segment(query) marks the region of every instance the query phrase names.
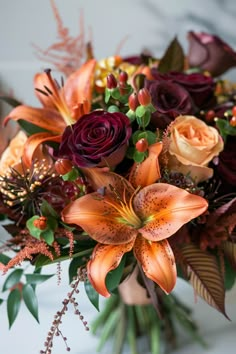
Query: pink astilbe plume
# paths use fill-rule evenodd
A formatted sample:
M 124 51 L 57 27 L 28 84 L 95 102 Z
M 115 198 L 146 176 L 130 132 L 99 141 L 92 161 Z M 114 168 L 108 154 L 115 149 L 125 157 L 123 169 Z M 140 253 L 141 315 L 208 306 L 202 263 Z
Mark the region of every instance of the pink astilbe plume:
M 36 50 L 36 54 L 39 59 L 45 62 L 53 64 L 54 68 L 60 72 L 68 76 L 81 66 L 82 62 L 86 59 L 87 53 L 87 44 L 85 38 L 83 15 L 81 12 L 79 20 L 80 33 L 76 36 L 70 36 L 69 29 L 64 26 L 63 22 L 55 3 L 54 0 L 50 0 L 53 11 L 57 24 L 57 31 L 58 41 L 50 46 L 46 49 L 41 48 L 35 44 L 32 45 Z M 91 41 L 91 37 L 89 41 Z

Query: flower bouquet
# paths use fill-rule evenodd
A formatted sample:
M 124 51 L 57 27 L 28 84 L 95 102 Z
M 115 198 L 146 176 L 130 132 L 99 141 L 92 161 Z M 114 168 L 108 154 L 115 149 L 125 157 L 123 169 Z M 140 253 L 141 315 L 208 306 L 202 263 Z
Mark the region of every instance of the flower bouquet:
M 10 99 L 15 106 L 3 121 L 6 127 L 9 121 L 15 121 L 19 128 L 2 152 L 0 164 L 0 209 L 5 229 L 13 236 L 1 246 L 0 269 L 4 274 L 10 272 L 3 285 L 3 291 L 8 291 L 7 306 L 10 327 L 16 319 L 20 302 L 24 301 L 30 312 L 37 319 L 36 285 L 50 277 L 42 272 L 48 264 L 70 260 L 69 271 L 70 291 L 63 302 L 63 308 L 56 313 L 41 354 L 52 353 L 54 335 L 61 335 L 68 351 L 70 350 L 60 328 L 62 318 L 71 303 L 88 330 L 88 325 L 81 314 L 76 300 L 79 284 L 83 281 L 89 300 L 99 310 L 99 295 L 109 300 L 92 326 L 94 332 L 101 332 L 100 350 L 109 337 L 114 337 L 114 353 L 121 353 L 126 339 L 133 353 L 138 353 L 137 338 L 142 335 L 150 338 L 150 349 L 153 354 L 159 353 L 161 343 L 167 346 L 176 342 L 176 328 L 179 324 L 195 338 L 201 340 L 188 308 L 172 293 L 178 276 L 183 278 L 192 285 L 195 293 L 228 318 L 225 309 L 225 291 L 233 286 L 235 280 L 236 256 L 235 232 L 236 218 L 236 93 L 234 84 L 219 77 L 228 69 L 236 65 L 236 53 L 217 37 L 202 33 L 189 32 L 189 52 L 186 56 L 176 37 L 170 44 L 161 58 L 143 54 L 133 57 L 114 56 L 99 61 L 92 57 L 91 46 L 87 52 L 87 58 L 79 68 L 73 68 L 65 80 L 57 81 L 49 69 L 34 76 L 35 92 L 43 107 L 35 108 Z M 24 266 L 30 263 L 34 268 L 33 273 L 24 275 Z

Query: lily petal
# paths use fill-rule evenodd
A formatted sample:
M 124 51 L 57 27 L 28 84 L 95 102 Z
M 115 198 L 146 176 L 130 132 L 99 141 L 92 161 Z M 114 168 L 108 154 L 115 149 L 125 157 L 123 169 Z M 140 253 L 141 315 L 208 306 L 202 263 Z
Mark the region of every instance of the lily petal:
M 96 291 L 100 294 L 105 297 L 111 296 L 107 289 L 105 282 L 106 276 L 108 272 L 118 267 L 122 259 L 123 255 L 131 250 L 134 242 L 131 242 L 126 244 L 113 246 L 114 245 L 101 245 L 99 244 L 95 247 L 92 255 L 92 259 L 88 262 L 87 267 L 88 277 L 92 285 Z
M 103 197 L 102 195 L 96 192 L 84 196 L 72 202 L 62 210 L 62 219 L 65 223 L 78 225 L 84 229 L 90 236 L 90 237 L 99 242 L 105 244 L 121 244 L 129 242 L 136 237 L 138 231 L 133 227 L 121 222 L 120 220 L 120 216 L 112 206 L 108 204 L 110 198 Z
M 159 179 L 161 175 L 159 166 L 158 157 L 162 150 L 162 144 L 161 142 L 157 142 L 157 143 L 150 145 L 148 149 L 148 157 L 141 163 L 135 163 L 132 168 L 129 176 L 129 180 L 134 187 L 136 188 L 139 186 L 144 187 L 154 183 Z
M 54 136 L 50 133 L 46 132 L 41 132 L 43 133 L 39 133 L 31 135 L 27 140 L 24 147 L 23 157 L 22 159 L 25 166 L 30 167 L 32 163 L 34 155 L 37 149 L 42 143 L 47 141 L 56 142 L 60 142 L 61 140 L 61 135 Z
M 56 111 L 51 109 L 43 108 L 36 108 L 24 105 L 20 105 L 12 110 L 9 116 L 5 117 L 3 122 L 5 126 L 10 119 L 17 121 L 21 119 L 33 124 L 44 129 L 49 130 L 55 133 L 61 133 L 65 130 L 66 125 L 60 114 Z
M 92 94 L 92 87 L 95 69 L 96 67 L 96 59 L 91 59 L 84 64 L 76 71 L 68 77 L 64 87 L 65 98 L 67 103 L 70 108 L 73 119 L 78 119 L 76 109 L 79 103 L 83 103 L 84 101 L 88 101 L 89 105 L 87 108 L 88 112 L 91 108 Z M 75 113 L 73 111 L 75 107 Z
M 168 294 L 172 291 L 176 283 L 177 273 L 175 260 L 173 252 L 167 240 L 163 240 L 159 242 L 152 242 L 148 241 L 141 237 L 137 237 L 135 244 L 133 249 L 135 256 L 141 265 L 146 276 L 152 280 L 156 283 Z
M 200 215 L 207 209 L 208 205 L 207 201 L 201 197 L 190 193 L 183 189 L 164 183 L 158 183 L 151 185 L 144 188 L 135 196 L 133 202 L 135 211 L 145 224 L 139 231 L 142 235 L 142 236 L 151 241 L 159 241 L 173 235 L 181 226 Z

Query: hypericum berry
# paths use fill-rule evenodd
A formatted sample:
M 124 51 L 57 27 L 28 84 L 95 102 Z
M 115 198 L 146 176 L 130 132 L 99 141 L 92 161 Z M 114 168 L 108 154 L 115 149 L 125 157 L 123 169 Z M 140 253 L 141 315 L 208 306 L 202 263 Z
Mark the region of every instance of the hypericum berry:
M 107 78 L 107 88 L 110 89 L 115 89 L 117 86 L 117 81 L 114 75 L 112 73 L 108 75 Z
M 215 111 L 214 110 L 210 110 L 206 112 L 205 117 L 206 122 L 209 123 L 213 122 L 215 117 L 216 117 Z
M 137 110 L 136 109 L 139 105 L 138 96 L 137 98 L 137 94 L 138 93 L 134 92 L 129 96 L 128 102 L 129 104 L 129 108 L 133 111 Z
M 37 219 L 35 219 L 33 223 L 35 227 L 41 230 L 42 230 L 46 229 L 47 225 L 47 218 L 44 216 L 42 216 Z
M 118 76 L 119 82 L 123 83 L 127 83 L 128 77 L 128 76 L 127 72 L 123 71 L 122 70 L 119 74 L 119 78 Z
M 232 109 L 232 115 L 236 117 L 236 106 L 233 106 Z
M 135 146 L 137 150 L 137 151 L 141 152 L 145 152 L 148 148 L 148 142 L 146 138 L 141 138 L 135 145 Z
M 146 88 L 141 88 L 143 89 L 139 90 L 138 95 L 138 99 L 139 103 L 143 106 L 146 106 L 150 104 L 151 102 L 151 96 L 149 92 Z
M 72 170 L 73 166 L 72 162 L 70 160 L 66 159 L 58 159 L 55 163 L 54 167 L 55 167 L 56 172 L 60 175 L 64 175 L 68 173 Z
M 233 116 L 230 120 L 229 124 L 233 127 L 236 127 L 236 116 Z

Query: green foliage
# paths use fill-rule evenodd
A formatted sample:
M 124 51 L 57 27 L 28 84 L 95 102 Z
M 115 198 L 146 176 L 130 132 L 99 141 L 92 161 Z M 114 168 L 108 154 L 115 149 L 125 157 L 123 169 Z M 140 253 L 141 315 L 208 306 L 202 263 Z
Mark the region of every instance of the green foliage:
M 220 133 L 225 141 L 228 135 L 235 136 L 236 136 L 236 127 L 234 127 L 231 125 L 230 125 L 229 121 L 225 119 L 221 119 L 217 118 L 215 121 L 218 128 L 220 132 Z
M 34 273 L 32 274 L 25 274 L 27 284 L 36 285 L 40 284 L 44 282 L 54 276 L 54 274 L 40 274 Z
M 47 217 L 50 216 L 56 219 L 60 217 L 59 216 L 52 206 L 44 199 L 41 205 L 40 210 L 41 208 L 42 215 Z
M 108 273 L 106 277 L 106 286 L 109 292 L 111 293 L 116 289 L 120 282 L 122 278 L 125 265 L 126 258 L 124 255 L 118 267 Z
M 80 175 L 80 174 L 77 168 L 73 167 L 68 173 L 62 176 L 62 179 L 65 181 L 75 181 Z
M 11 273 L 10 273 L 8 277 L 6 279 L 3 285 L 2 291 L 4 292 L 5 291 L 10 289 L 20 282 L 20 280 L 23 274 L 23 269 L 16 269 Z
M 36 238 L 40 240 L 41 238 L 45 240 L 47 244 L 52 245 L 52 244 L 54 240 L 54 232 L 56 229 L 58 224 L 56 219 L 55 218 L 48 216 L 46 222 L 48 223 L 47 224 L 46 228 L 42 230 L 34 225 L 34 221 L 40 218 L 38 217 L 40 216 L 36 215 L 27 220 L 26 225 L 29 230 L 31 235 Z
M 16 107 L 22 104 L 21 102 L 16 99 L 12 97 L 1 95 L 0 96 L 0 100 L 1 100 L 6 103 L 13 107 Z
M 22 293 L 23 299 L 26 306 L 32 315 L 36 320 L 38 322 L 39 322 L 38 315 L 38 301 L 35 292 L 33 288 L 30 284 L 26 284 L 23 286 Z
M 9 329 L 12 326 L 19 312 L 21 301 L 21 294 L 19 290 L 19 289 L 16 288 L 9 293 L 7 300 L 7 312 L 9 324 Z
M 97 310 L 99 311 L 99 295 L 93 287 L 89 281 L 90 280 L 86 280 L 84 283 L 84 287 L 87 295 L 90 301 Z

